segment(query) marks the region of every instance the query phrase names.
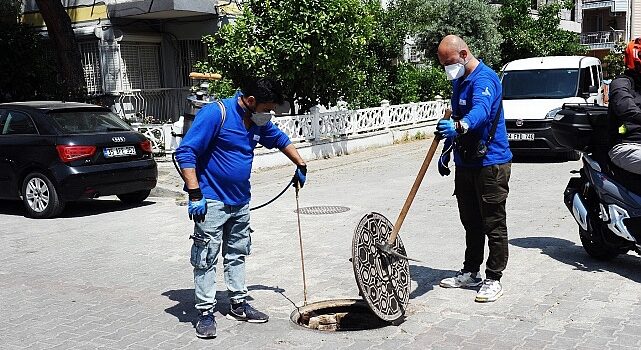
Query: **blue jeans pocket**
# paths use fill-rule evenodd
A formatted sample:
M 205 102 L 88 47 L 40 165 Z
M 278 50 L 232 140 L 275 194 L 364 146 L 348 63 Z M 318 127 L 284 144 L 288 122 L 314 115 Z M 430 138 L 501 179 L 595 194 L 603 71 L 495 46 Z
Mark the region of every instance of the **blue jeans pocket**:
M 193 241 L 191 249 L 191 254 L 190 261 L 191 265 L 195 268 L 201 269 L 205 269 L 209 268 L 210 263 L 208 259 L 209 246 L 210 238 L 206 238 L 201 236 L 193 235 L 190 237 Z

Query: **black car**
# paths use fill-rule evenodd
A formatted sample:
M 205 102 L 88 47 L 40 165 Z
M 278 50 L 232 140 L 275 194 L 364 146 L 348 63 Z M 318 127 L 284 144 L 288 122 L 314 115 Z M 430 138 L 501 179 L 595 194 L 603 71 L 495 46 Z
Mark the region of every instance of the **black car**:
M 0 198 L 7 199 L 21 198 L 26 208 L 28 216 L 36 218 L 49 218 L 62 212 L 66 202 L 109 195 L 117 195 L 120 200 L 126 203 L 140 203 L 147 198 L 157 182 L 157 166 L 152 154 L 151 142 L 106 108 L 89 104 L 71 102 L 35 101 L 28 102 L 0 104 Z

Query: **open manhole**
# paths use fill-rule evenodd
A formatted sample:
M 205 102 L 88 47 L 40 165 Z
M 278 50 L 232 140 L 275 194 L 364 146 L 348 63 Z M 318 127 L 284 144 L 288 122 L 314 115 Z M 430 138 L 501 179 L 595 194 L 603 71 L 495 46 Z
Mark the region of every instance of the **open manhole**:
M 392 324 L 381 319 L 374 314 L 366 302 L 360 299 L 335 299 L 308 304 L 293 311 L 290 317 L 291 321 L 295 324 L 309 329 L 332 332 L 337 331 L 355 331 L 380 328 Z
M 342 206 L 312 206 L 308 207 L 303 207 L 298 209 L 298 214 L 319 215 L 336 214 L 346 212 L 350 210 L 350 208 Z

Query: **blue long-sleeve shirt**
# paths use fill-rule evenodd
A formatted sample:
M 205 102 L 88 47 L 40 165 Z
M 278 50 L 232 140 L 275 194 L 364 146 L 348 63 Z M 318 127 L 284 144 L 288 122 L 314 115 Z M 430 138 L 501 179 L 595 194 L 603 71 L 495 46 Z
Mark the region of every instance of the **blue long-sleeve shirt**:
M 259 143 L 265 147 L 283 149 L 291 143 L 289 137 L 274 125 L 271 121 L 263 126 L 252 125 L 248 130 L 245 126 L 243 120 L 244 111 L 239 105 L 236 97 L 222 100 L 226 110 L 226 118 L 224 123 L 221 127 L 222 113 L 217 103 L 212 103 L 205 106 L 198 112 L 192 125 L 175 152 L 177 161 L 181 168 L 195 168 L 200 188 L 205 198 L 220 201 L 228 205 L 243 205 L 249 203 L 251 196 L 250 177 L 255 148 Z
M 487 141 L 492 124 L 501 103 L 502 87 L 498 75 L 481 61 L 474 71 L 464 78 L 460 78 L 453 81 L 453 91 L 451 101 L 453 115 L 455 119 L 464 121 L 469 128 L 466 134 L 461 136 L 480 140 Z M 503 111 L 501 112 L 494 138 L 489 146 L 487 155 L 481 159 L 470 162 L 464 162 L 456 150 L 454 150 L 454 159 L 456 166 L 469 167 L 476 167 L 507 163 L 513 158 L 509 147 Z M 446 150 L 451 144 L 452 140 L 446 140 L 445 146 Z

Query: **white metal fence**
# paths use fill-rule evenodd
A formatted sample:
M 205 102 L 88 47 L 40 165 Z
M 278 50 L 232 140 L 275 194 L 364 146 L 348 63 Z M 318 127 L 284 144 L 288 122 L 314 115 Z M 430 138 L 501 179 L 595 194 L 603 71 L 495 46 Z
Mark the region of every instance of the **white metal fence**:
M 273 122 L 295 142 L 310 142 L 329 141 L 352 135 L 363 134 L 435 121 L 443 116 L 445 109 L 449 107 L 449 101 L 437 100 L 435 101 L 395 105 L 384 104 L 380 107 L 352 110 L 330 111 L 320 112 L 319 107 L 312 108 L 311 114 L 283 116 L 274 118 Z M 172 153 L 180 141 L 175 136 L 182 133 L 179 123 L 148 124 L 144 123 L 133 123 L 135 129 L 145 134 L 152 142 L 154 153 Z M 136 101 L 135 106 L 141 105 Z
M 436 120 L 441 117 L 448 106 L 448 101 L 437 100 L 435 101 L 397 105 L 385 105 L 378 107 L 364 109 L 339 111 L 321 112 L 317 108 L 313 108 L 310 114 L 302 115 L 284 116 L 275 118 L 274 123 L 289 136 L 292 141 L 318 141 L 398 127 Z

